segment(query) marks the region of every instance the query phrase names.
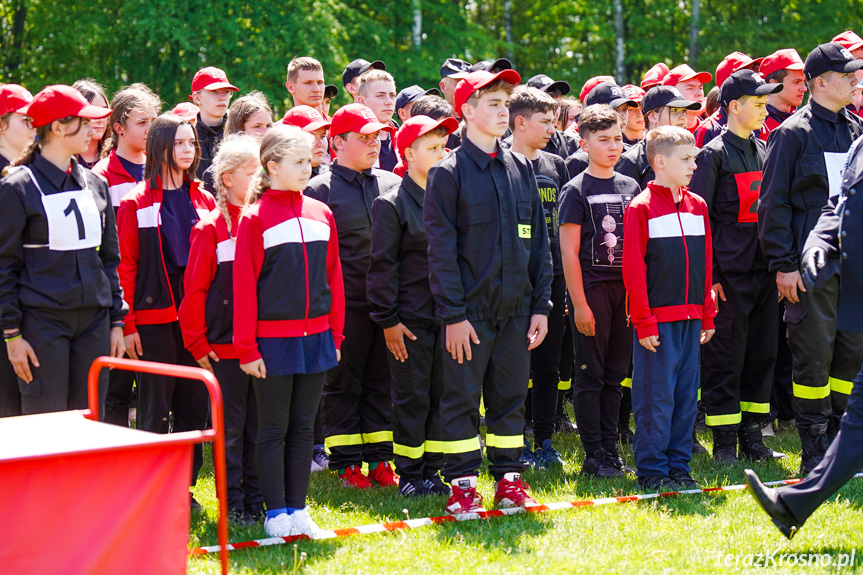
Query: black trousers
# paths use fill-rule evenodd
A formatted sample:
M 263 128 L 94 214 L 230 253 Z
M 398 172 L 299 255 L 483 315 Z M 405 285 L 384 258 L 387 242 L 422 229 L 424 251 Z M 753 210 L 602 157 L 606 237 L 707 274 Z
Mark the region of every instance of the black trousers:
M 534 435 L 536 445 L 541 446 L 543 441 L 552 438 L 556 413 L 558 389 L 561 378 L 559 370 L 566 320 L 564 313 L 566 284 L 563 274 L 553 277 L 551 299 L 553 307 L 548 319 L 548 333 L 541 345 L 531 351 L 531 366 L 532 388 L 531 392 Z
M 109 423 L 126 427 L 128 426 L 129 409 L 134 397 L 134 391 L 133 387 L 135 378 L 135 373 L 123 370 L 112 370 L 109 374 L 106 396 L 102 411 L 102 421 Z
M 174 377 L 143 373 L 137 375 L 138 391 L 137 426 L 141 429 L 157 433 L 179 432 L 205 429 L 208 421 L 209 407 L 208 394 L 202 381 L 194 380 L 179 380 Z M 183 345 L 179 322 L 165 324 L 137 325 L 143 351 L 141 360 L 197 367 L 197 363 Z M 201 445 L 195 445 L 191 485 L 196 483 L 197 476 L 203 461 Z
M 23 308 L 21 330 L 24 338 L 31 344 L 41 367 L 30 366 L 34 380 L 28 384 L 18 378 L 18 384 L 21 395 L 22 414 L 26 415 L 88 408 L 87 387 L 88 373 L 92 363 L 97 357 L 110 354 L 110 327 L 109 312 L 107 308 L 98 308 L 78 310 L 52 310 Z M 104 399 L 104 393 L 107 386 L 108 370 L 102 370 L 100 378 L 100 399 Z
M 330 469 L 336 470 L 366 462 L 390 461 L 393 457 L 391 415 L 391 380 L 383 331 L 370 319 L 367 311 L 347 308 L 340 363 L 329 371 L 323 393 L 323 425 L 326 445 L 330 451 Z
M 706 425 L 722 431 L 737 431 L 743 418 L 763 420 L 769 417 L 771 392 L 777 354 L 778 308 L 774 275 L 763 271 L 752 271 L 747 273 L 718 275 L 713 281 L 722 285 L 727 301 L 719 301 L 719 312 L 715 319 L 715 335 L 702 349 L 702 403 L 706 411 Z
M 796 304 L 786 303 L 785 319 L 788 331 L 788 341 L 792 354 L 793 392 L 793 407 L 797 427 L 803 427 L 826 422 L 832 417 L 838 419 L 845 410 L 851 390 L 852 382 L 863 361 L 863 334 L 836 330 L 839 290 L 839 277 L 835 274 L 825 286 L 805 292 L 799 292 L 800 302 Z
M 853 386 L 845 413 L 842 417 L 839 432 L 831 444 L 822 460 L 804 480 L 796 484 L 777 488 L 778 495 L 798 521 L 801 526 L 821 504 L 833 495 L 863 467 L 863 369 L 853 379 Z
M 445 462 L 442 474 L 448 482 L 460 477 L 477 475 L 482 462 L 482 456 L 478 434 L 480 395 L 485 405 L 486 437 L 486 453 L 491 464 L 490 471 L 496 481 L 500 480 L 506 472 L 522 472 L 525 466 L 520 460 L 524 445 L 524 401 L 526 397 L 530 355 L 527 349 L 528 316 L 506 319 L 471 322 L 480 342 L 477 346 L 471 343 L 472 360 L 459 364 L 445 349 L 445 328 L 442 329 L 444 391 L 441 400 Z
M 258 411 L 257 472 L 266 509 L 276 509 L 284 507 L 304 508 L 309 482 L 313 445 L 313 428 L 316 411 L 326 379 L 326 373 L 269 376 L 265 379 L 253 379 Z
M 4 350 L 0 355 L 0 384 L 0 418 L 21 415 L 21 397 L 19 389 L 18 379 L 10 362 L 4 346 Z
M 392 381 L 392 415 L 394 460 L 397 472 L 403 479 L 420 479 L 437 473 L 443 465 L 443 451 L 440 403 L 443 390 L 443 374 L 441 330 L 437 328 L 408 327 L 417 339 L 413 341 L 404 339 L 408 357 L 403 364 L 387 351 Z
M 621 383 L 627 376 L 632 358 L 633 328 L 627 325 L 626 291 L 622 280 L 595 284 L 585 290 L 585 296 L 595 318 L 595 336 L 585 336 L 576 330 L 574 320 L 574 314 L 570 313 L 570 320 L 576 343 L 575 355 L 577 368 L 573 378 L 573 403 L 579 433 L 586 453 L 593 453 L 601 448 L 612 449 L 616 447 L 618 436 L 618 421 L 622 394 Z
M 784 320 L 785 304 L 781 302 L 777 305 L 778 317 L 777 359 L 774 371 L 773 389 L 771 399 L 771 410 L 779 419 L 790 420 L 794 418 L 794 414 L 792 405 L 793 401 L 792 376 L 792 355 L 788 344 L 786 324 Z
M 211 362 L 216 377 L 219 382 L 223 396 L 225 427 L 226 465 L 229 510 L 240 512 L 253 510 L 261 505 L 262 499 L 255 462 L 255 454 L 257 438 L 257 407 L 252 376 L 244 373 L 239 366 L 239 359 L 221 359 L 217 362 Z

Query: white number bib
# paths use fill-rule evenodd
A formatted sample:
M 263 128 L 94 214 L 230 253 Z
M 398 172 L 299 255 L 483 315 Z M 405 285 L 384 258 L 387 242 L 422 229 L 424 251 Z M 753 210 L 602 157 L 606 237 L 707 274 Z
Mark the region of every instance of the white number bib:
M 101 216 L 92 194 L 87 186 L 82 190 L 60 192 L 48 195 L 44 193 L 29 168 L 21 166 L 29 172 L 31 180 L 40 192 L 43 206 L 48 224 L 48 248 L 53 251 L 69 251 L 93 248 L 99 246 L 102 240 Z

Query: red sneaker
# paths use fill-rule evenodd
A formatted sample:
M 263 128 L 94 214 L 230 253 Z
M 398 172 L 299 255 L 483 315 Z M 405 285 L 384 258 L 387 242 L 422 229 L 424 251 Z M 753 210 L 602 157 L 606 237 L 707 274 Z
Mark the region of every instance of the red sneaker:
M 356 465 L 351 465 L 346 468 L 344 472 L 339 473 L 339 478 L 342 482 L 344 487 L 353 487 L 359 489 L 367 489 L 372 487 L 372 485 L 367 477 L 362 472 L 360 466 Z
M 455 479 L 451 483 L 452 493 L 447 502 L 446 507 L 446 512 L 451 515 L 456 515 L 484 511 L 482 505 L 483 497 L 476 492 L 477 476 L 469 476 Z
M 530 488 L 528 484 L 521 479 L 521 474 L 514 472 L 506 473 L 504 477 L 497 485 L 495 497 L 495 506 L 499 508 L 528 507 L 538 505 L 538 502 L 530 496 L 526 491 Z
M 394 471 L 389 462 L 380 462 L 377 467 L 369 472 L 369 478 L 377 483 L 380 487 L 399 486 L 399 478 Z

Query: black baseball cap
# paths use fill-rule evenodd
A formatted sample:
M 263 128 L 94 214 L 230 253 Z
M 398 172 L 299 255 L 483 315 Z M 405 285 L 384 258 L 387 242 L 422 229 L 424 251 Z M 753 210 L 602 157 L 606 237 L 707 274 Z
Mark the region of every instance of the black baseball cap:
M 338 94 L 339 90 L 336 85 L 325 85 L 324 96 L 325 97 L 332 99 Z
M 507 58 L 500 58 L 493 61 L 481 61 L 474 64 L 470 67 L 470 72 L 481 71 L 488 71 L 494 73 L 504 70 L 513 69 L 512 63 Z
M 585 98 L 584 107 L 597 104 L 606 104 L 615 109 L 623 105 L 631 107 L 638 107 L 637 102 L 626 97 L 622 88 L 615 83 L 608 81 L 596 85 Z
M 863 60 L 856 60 L 848 50 L 840 45 L 835 43 L 827 43 L 819 45 L 810 52 L 805 61 L 803 70 L 807 81 L 830 71 L 841 73 L 851 73 L 863 68 Z
M 758 73 L 748 69 L 744 69 L 733 73 L 724 81 L 720 89 L 720 103 L 723 107 L 727 107 L 731 101 L 739 99 L 744 96 L 762 96 L 776 93 L 782 90 L 784 85 L 780 83 L 766 83 L 764 79 Z
M 417 85 L 413 85 L 401 90 L 398 94 L 396 100 L 395 109 L 396 113 L 407 105 L 420 97 L 427 95 L 432 95 L 441 96 L 441 93 L 438 89 L 434 88 L 426 90 Z
M 355 59 L 346 67 L 342 74 L 343 84 L 344 85 L 351 83 L 354 79 L 367 71 L 371 68 L 382 70 L 386 70 L 386 66 L 384 62 L 380 61 L 375 61 L 371 62 L 361 59 Z
M 448 58 L 441 67 L 440 72 L 441 79 L 448 77 L 459 80 L 465 77 L 471 70 L 471 64 L 467 61 L 455 58 Z
M 568 94 L 571 90 L 570 84 L 564 81 L 556 81 L 544 74 L 539 74 L 529 79 L 527 85 L 530 87 L 536 88 L 544 92 L 548 92 L 552 90 L 557 90 L 562 95 Z
M 694 111 L 701 109 L 701 104 L 694 101 L 686 100 L 676 87 L 662 85 L 658 85 L 650 88 L 642 99 L 641 106 L 644 114 L 662 107 L 681 108 Z

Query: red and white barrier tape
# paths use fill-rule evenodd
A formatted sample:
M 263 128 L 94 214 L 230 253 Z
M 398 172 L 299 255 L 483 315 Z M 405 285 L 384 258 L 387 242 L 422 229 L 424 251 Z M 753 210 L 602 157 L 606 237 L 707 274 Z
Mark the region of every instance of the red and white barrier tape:
M 450 522 L 462 522 L 517 514 L 525 512 L 538 513 L 567 509 L 627 503 L 673 496 L 743 490 L 748 487 L 744 484 L 661 493 L 639 494 L 627 496 L 601 498 L 589 500 L 543 504 L 526 508 L 519 507 L 448 516 L 432 517 L 366 525 L 332 530 L 322 530 L 313 537 L 304 536 L 276 537 L 228 544 L 229 551 L 290 543 L 300 540 L 324 540 L 366 534 L 412 529 Z M 220 546 L 216 545 L 196 548 L 189 551 L 190 555 L 203 555 L 219 552 Z M 789 479 L 763 483 L 767 486 L 778 486 L 798 483 L 802 479 Z M 863 473 L 857 473 L 854 478 L 863 478 Z

